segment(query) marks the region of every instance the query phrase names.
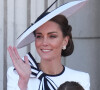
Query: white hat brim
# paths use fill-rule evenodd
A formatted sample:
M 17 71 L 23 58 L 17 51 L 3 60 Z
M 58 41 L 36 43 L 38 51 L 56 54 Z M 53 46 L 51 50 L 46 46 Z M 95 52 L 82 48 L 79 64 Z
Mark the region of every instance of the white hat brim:
M 29 28 L 17 38 L 16 42 L 16 46 L 17 48 L 21 48 L 33 42 L 35 39 L 33 32 L 34 31 L 46 22 L 57 15 L 61 14 L 65 16 L 67 17 L 65 18 L 67 18 L 80 9 L 87 1 L 88 0 L 76 0 L 78 1 L 73 1 L 65 4 L 59 7 L 48 14 L 41 19 L 37 22 L 31 26 L 29 27 L 31 28 Z

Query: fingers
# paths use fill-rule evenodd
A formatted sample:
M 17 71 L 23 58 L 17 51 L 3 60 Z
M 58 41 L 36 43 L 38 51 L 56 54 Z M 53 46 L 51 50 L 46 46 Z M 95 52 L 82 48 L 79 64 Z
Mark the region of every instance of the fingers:
M 17 47 L 13 47 L 9 46 L 8 49 L 8 51 L 12 59 L 20 59 L 20 57 L 16 48 Z
M 10 45 L 8 48 L 8 51 L 12 60 L 16 60 L 17 58 L 14 51 L 13 50 L 13 49 Z
M 18 63 L 22 62 L 22 61 L 17 51 L 16 47 L 9 46 L 8 49 L 8 51 L 12 60 L 14 66 L 16 67 L 18 64 Z
M 14 63 L 17 61 L 15 60 L 21 60 L 21 57 L 20 57 L 16 48 L 16 47 L 9 46 L 8 49 L 8 51 L 13 62 Z M 28 64 L 29 64 L 28 57 L 26 56 L 24 56 L 25 63 Z M 20 61 L 20 62 L 21 62 L 22 61 Z
M 17 47 L 13 47 L 13 49 L 15 53 L 15 55 L 16 55 L 19 60 L 20 58 L 20 57 L 16 48 Z

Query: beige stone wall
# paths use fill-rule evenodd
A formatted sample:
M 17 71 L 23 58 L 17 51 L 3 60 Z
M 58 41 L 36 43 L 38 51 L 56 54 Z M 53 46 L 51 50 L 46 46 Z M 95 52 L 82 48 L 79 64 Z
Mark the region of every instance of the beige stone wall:
M 84 71 L 89 73 L 91 78 L 91 90 L 99 90 L 100 88 L 100 82 L 99 84 L 100 76 L 100 69 L 99 71 L 100 65 L 100 22 L 100 0 L 89 0 L 85 7 L 80 10 L 80 11 L 68 18 L 70 24 L 72 25 L 73 29 L 72 34 L 73 32 L 73 38 L 75 46 L 75 48 L 74 52 L 71 56 L 64 58 L 63 57 L 63 62 L 69 67 L 79 70 Z M 7 51 L 7 47 L 10 45 L 14 46 L 16 43 L 16 38 L 31 24 L 29 23 L 33 23 L 38 16 L 55 0 L 0 0 L 0 90 L 6 90 L 6 81 L 7 83 L 6 74 L 7 70 L 12 64 L 10 57 Z M 20 54 L 21 58 L 22 57 L 29 51 L 31 51 L 36 60 L 39 61 L 39 58 L 36 52 L 35 47 L 33 42 L 32 44 L 28 46 L 18 50 Z M 50 10 L 52 10 L 61 4 L 69 1 L 75 1 L 73 0 L 59 0 L 59 2 L 53 6 Z M 66 58 L 66 62 L 65 60 Z

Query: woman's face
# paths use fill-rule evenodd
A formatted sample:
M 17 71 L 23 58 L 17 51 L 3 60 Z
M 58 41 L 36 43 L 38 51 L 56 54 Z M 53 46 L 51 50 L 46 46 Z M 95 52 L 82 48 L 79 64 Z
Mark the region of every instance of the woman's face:
M 60 29 L 59 25 L 57 23 L 50 21 L 49 21 L 37 29 L 35 33 L 36 35 L 35 43 L 37 51 L 41 58 L 41 59 L 45 60 L 49 60 L 61 57 L 61 55 L 62 47 L 67 45 L 68 39 L 67 37 L 64 38 Z

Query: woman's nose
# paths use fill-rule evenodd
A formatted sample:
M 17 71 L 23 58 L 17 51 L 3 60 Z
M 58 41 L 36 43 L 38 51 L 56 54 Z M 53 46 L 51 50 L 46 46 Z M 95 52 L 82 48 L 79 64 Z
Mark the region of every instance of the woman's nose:
M 48 39 L 46 38 L 44 38 L 42 42 L 43 45 L 46 46 L 48 45 Z

